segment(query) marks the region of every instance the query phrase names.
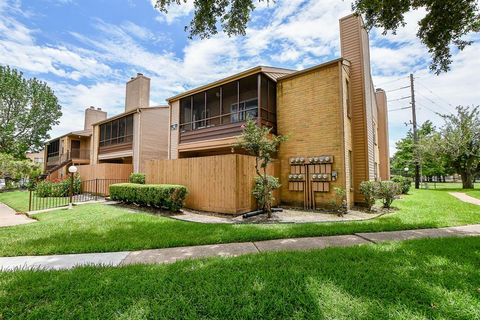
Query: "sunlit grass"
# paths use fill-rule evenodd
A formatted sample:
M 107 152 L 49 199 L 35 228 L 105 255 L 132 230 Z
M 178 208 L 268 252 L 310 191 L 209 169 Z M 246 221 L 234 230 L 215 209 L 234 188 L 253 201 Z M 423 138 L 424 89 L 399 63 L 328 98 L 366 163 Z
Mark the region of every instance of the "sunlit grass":
M 480 210 L 478 206 L 462 202 L 450 195 L 444 190 L 412 190 L 410 195 L 394 202 L 398 210 L 375 219 L 366 221 L 306 224 L 235 225 L 205 224 L 185 222 L 141 212 L 126 208 L 97 204 L 76 206 L 71 210 L 59 210 L 35 215 L 39 222 L 31 224 L 12 227 L 0 228 L 0 255 L 5 256 L 117 251 L 209 244 L 252 241 L 296 237 L 318 236 L 407 229 L 442 227 L 480 223 Z
M 114 268 L 85 267 L 67 271 L 21 271 L 0 273 L 0 319 L 7 319 L 157 319 L 315 319 L 480 319 L 480 238 L 449 238 L 445 239 L 428 239 L 378 245 L 368 245 L 346 248 L 333 248 L 308 252 L 256 254 L 232 258 L 216 258 L 181 262 L 170 265 L 143 265 Z

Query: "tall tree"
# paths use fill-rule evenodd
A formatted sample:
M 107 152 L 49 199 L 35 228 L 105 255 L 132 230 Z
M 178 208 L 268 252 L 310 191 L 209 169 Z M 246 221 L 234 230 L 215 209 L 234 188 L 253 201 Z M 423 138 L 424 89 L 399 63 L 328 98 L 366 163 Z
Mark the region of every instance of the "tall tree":
M 441 115 L 445 122 L 444 126 L 440 129 L 441 140 L 441 144 L 439 144 L 440 152 L 446 156 L 448 162 L 457 172 L 461 174 L 463 187 L 465 189 L 470 189 L 474 187 L 474 180 L 476 175 L 480 173 L 480 106 L 470 107 L 458 106 L 456 114 Z
M 51 88 L 46 83 L 33 78 L 28 80 L 24 78 L 22 73 L 9 67 L 0 66 L 0 153 L 4 153 L 11 154 L 18 158 L 25 158 L 25 152 L 29 150 L 34 151 L 40 149 L 45 140 L 49 138 L 48 130 L 51 130 L 52 126 L 58 124 L 58 119 L 62 116 L 61 108 L 55 95 Z
M 449 71 L 451 62 L 451 45 L 456 46 L 460 51 L 473 42 L 464 38 L 469 34 L 480 31 L 480 14 L 477 0 L 390 0 L 386 1 L 372 0 L 355 0 L 352 7 L 355 12 L 366 17 L 366 24 L 368 28 L 375 27 L 384 29 L 384 33 L 391 30 L 394 34 L 398 28 L 405 25 L 404 15 L 410 11 L 425 8 L 426 14 L 419 22 L 419 29 L 416 36 L 425 44 L 432 56 L 431 69 L 438 73 Z M 185 29 L 193 37 L 207 38 L 218 33 L 219 26 L 228 35 L 245 35 L 247 24 L 250 19 L 251 12 L 255 9 L 255 3 L 264 2 L 274 2 L 274 0 L 210 0 L 206 1 L 194 1 L 195 10 L 193 18 L 190 23 Z M 186 4 L 187 0 L 155 0 L 155 7 L 164 13 L 168 13 L 169 6 Z
M 452 173 L 444 155 L 439 152 L 436 147 L 440 138 L 439 134 L 436 130 L 431 121 L 426 121 L 418 128 L 418 152 L 414 153 L 413 134 L 411 130 L 407 133 L 406 137 L 397 141 L 396 146 L 397 151 L 392 158 L 391 167 L 394 174 L 401 175 L 405 174 L 404 168 L 408 168 L 408 175 L 412 175 L 414 171 L 415 155 L 416 154 L 418 158 L 417 160 L 421 167 L 423 176 L 431 177 L 436 176 L 443 176 L 447 174 Z
M 385 35 L 389 30 L 395 34 L 398 28 L 405 25 L 405 13 L 414 10 L 425 9 L 426 13 L 424 17 L 419 21 L 419 28 L 416 35 L 427 48 L 432 56 L 432 60 L 430 68 L 437 73 L 445 72 L 450 69 L 451 59 L 451 47 L 452 45 L 462 50 L 467 46 L 472 44 L 472 40 L 465 40 L 468 34 L 480 31 L 480 11 L 477 0 L 390 0 L 386 1 L 372 0 L 355 0 L 353 8 L 356 12 L 365 16 L 366 20 L 366 24 L 368 28 L 373 27 L 382 28 Z

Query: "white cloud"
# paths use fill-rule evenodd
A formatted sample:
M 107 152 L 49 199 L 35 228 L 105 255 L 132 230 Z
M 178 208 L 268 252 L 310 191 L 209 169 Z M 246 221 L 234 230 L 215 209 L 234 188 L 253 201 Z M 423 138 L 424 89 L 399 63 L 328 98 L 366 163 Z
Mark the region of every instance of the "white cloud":
M 123 112 L 125 95 L 125 84 L 121 82 L 104 82 L 91 85 L 77 84 L 71 84 L 51 82 L 49 84 L 53 89 L 60 102 L 63 107 L 62 110 L 63 114 L 60 120 L 60 125 L 53 128 L 52 136 L 60 135 L 70 131 L 83 130 L 84 110 L 88 107 L 92 106 L 100 108 L 105 111 L 111 116 Z
M 130 21 L 125 21 L 121 26 L 122 29 L 129 34 L 141 40 L 150 40 L 155 38 L 154 34 L 148 29 L 140 26 Z

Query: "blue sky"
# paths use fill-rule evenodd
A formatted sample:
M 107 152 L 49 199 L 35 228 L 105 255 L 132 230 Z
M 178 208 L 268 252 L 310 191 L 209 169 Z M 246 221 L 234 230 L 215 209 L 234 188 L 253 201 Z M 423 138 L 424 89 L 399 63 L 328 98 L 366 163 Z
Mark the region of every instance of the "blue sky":
M 0 63 L 21 69 L 27 77 L 36 77 L 46 81 L 55 91 L 64 110 L 61 124 L 52 130 L 52 136 L 83 128 L 83 110 L 90 105 L 103 108 L 112 116 L 123 110 L 126 81 L 140 71 L 152 79 L 151 105 L 165 104 L 165 98 L 191 88 L 257 65 L 268 65 L 296 69 L 301 69 L 339 57 L 339 42 L 338 19 L 351 11 L 350 1 L 334 0 L 278 0 L 274 3 L 259 3 L 250 23 L 245 37 L 229 37 L 220 34 L 207 40 L 189 39 L 184 30 L 193 12 L 192 0 L 185 5 L 172 7 L 169 14 L 165 15 L 154 9 L 150 0 L 0 0 Z M 439 77 L 428 72 L 429 53 L 415 37 L 417 22 L 424 12 L 420 10 L 407 15 L 407 26 L 394 35 L 383 36 L 379 30 L 370 31 L 372 70 L 375 84 L 387 90 L 391 110 L 408 106 L 408 100 L 397 100 L 409 94 L 407 89 L 397 89 L 408 85 L 408 74 L 414 71 L 417 83 L 418 117 L 419 123 L 429 119 L 438 124 L 442 124 L 435 111 L 445 113 L 452 111 L 455 104 L 479 104 L 480 62 L 476 54 L 480 49 L 478 42 L 462 52 L 454 52 L 452 71 Z M 390 111 L 390 148 L 394 152 L 394 142 L 404 134 L 408 128 L 404 123 L 410 120 L 410 110 Z

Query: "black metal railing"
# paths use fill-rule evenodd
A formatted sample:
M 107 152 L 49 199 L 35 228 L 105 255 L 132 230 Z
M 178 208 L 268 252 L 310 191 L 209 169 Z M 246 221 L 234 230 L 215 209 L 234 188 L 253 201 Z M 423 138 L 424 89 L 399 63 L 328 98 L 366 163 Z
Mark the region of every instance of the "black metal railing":
M 71 204 L 102 200 L 109 196 L 109 188 L 111 184 L 128 182 L 128 179 L 93 179 L 79 182 L 81 183 L 75 182 L 72 189 L 68 183 L 51 183 L 46 186 L 37 186 L 30 190 L 29 197 L 29 211 L 36 211 L 54 208 L 64 207 Z

